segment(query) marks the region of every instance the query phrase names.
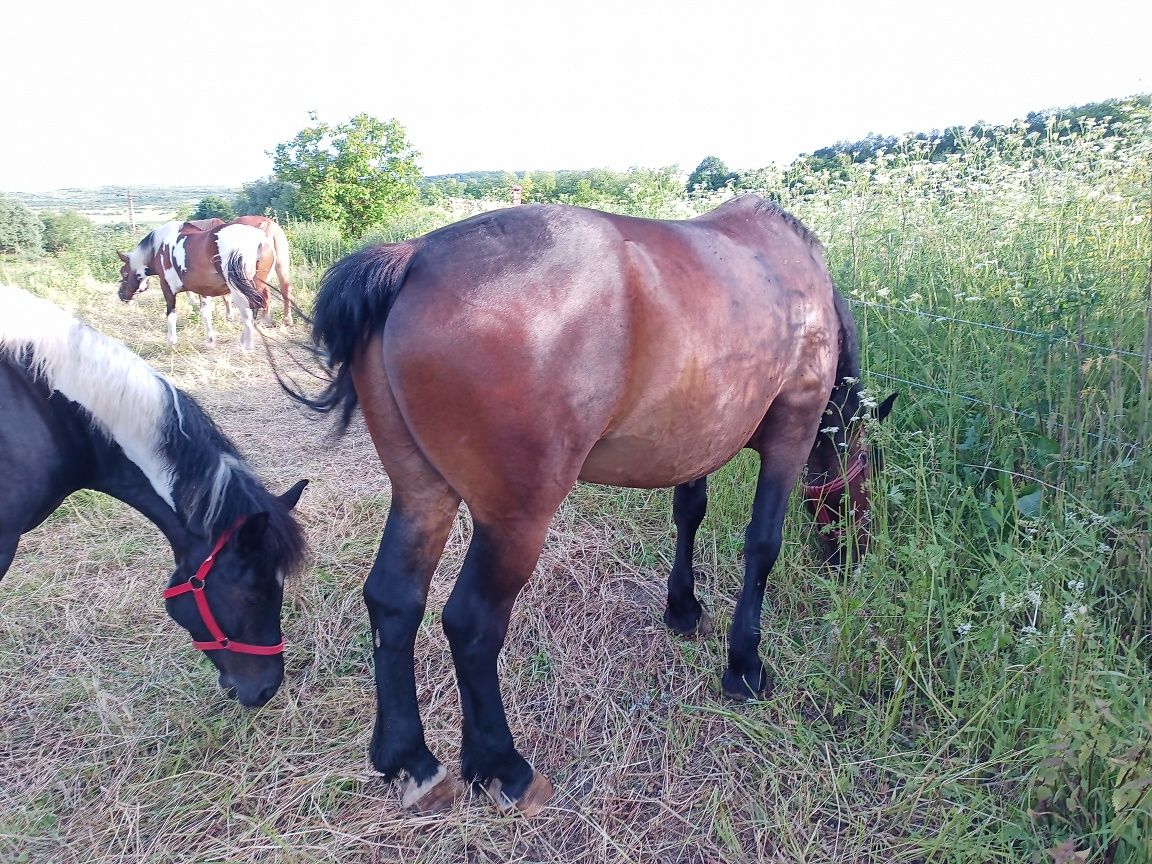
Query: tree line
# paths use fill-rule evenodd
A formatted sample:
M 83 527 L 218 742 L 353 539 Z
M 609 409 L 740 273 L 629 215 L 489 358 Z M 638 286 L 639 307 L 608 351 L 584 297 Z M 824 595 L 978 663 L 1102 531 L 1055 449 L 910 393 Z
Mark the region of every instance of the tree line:
M 427 177 L 418 168 L 419 153 L 409 142 L 404 128 L 396 119 L 383 120 L 361 113 L 340 124 L 328 124 L 312 112 L 309 124 L 290 140 L 278 144 L 272 151 L 274 174 L 244 184 L 238 195 L 206 195 L 186 217 L 231 219 L 244 214 L 267 214 L 285 221 L 308 221 L 334 224 L 345 238 L 355 238 L 424 204 L 435 204 L 454 197 L 512 202 L 513 189 L 518 186 L 523 203 L 544 202 L 609 207 L 634 207 L 648 201 L 707 195 L 727 188 L 735 191 L 764 190 L 767 169 L 734 172 L 716 155 L 705 156 L 684 182 L 679 167 L 537 171 L 478 171 Z M 903 152 L 908 158 L 946 159 L 976 137 L 995 148 L 1019 139 L 1020 126 L 976 125 L 902 136 L 872 134 L 858 141 L 843 141 L 803 155 L 781 173 L 779 182 L 790 192 L 802 194 L 805 180 L 821 173 L 831 179 L 844 175 L 851 164 L 872 162 L 880 153 Z M 77 211 L 36 213 L 18 200 L 0 196 L 0 252 L 34 249 L 57 251 L 86 243 L 97 228 Z M 1124 134 L 1125 120 L 1149 108 L 1149 95 L 1031 113 L 1022 122 L 1027 136 L 1050 136 L 1061 129 L 1103 128 L 1105 136 Z

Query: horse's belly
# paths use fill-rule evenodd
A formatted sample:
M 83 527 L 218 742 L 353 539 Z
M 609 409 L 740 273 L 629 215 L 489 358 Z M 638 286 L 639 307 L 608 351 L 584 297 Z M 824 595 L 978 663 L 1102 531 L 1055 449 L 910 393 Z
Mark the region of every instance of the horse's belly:
M 710 473 L 729 461 L 748 443 L 763 416 L 762 412 L 757 416 L 728 428 L 711 428 L 696 426 L 661 439 L 656 435 L 619 433 L 603 438 L 592 448 L 581 469 L 580 481 L 605 485 L 644 488 L 666 487 L 696 479 Z

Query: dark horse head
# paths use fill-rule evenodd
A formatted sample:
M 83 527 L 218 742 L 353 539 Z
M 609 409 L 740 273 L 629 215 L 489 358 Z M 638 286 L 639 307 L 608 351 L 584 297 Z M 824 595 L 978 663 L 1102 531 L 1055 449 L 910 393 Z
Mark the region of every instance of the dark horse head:
M 227 527 L 203 534 L 189 532 L 184 548 L 174 543 L 179 563 L 164 594 L 168 614 L 190 633 L 195 648 L 202 650 L 217 669 L 221 687 L 248 708 L 263 705 L 274 695 L 283 679 L 283 643 L 280 626 L 284 576 L 299 563 L 304 543 L 290 514 L 307 482 L 302 480 L 281 496 L 263 495 L 260 512 L 237 516 L 223 511 L 210 521 Z M 240 474 L 230 481 L 240 487 L 252 481 Z M 263 492 L 252 485 L 247 494 Z M 246 498 L 245 490 L 234 493 Z
M 0 286 L 0 499 L 0 578 L 11 564 L 20 535 L 38 526 L 70 493 L 87 487 L 125 501 L 156 524 L 170 544 L 177 567 L 164 594 L 168 613 L 191 634 L 194 646 L 205 652 L 219 672 L 222 686 L 247 706 L 265 703 L 280 685 L 284 670 L 280 624 L 284 577 L 302 566 L 305 550 L 304 535 L 291 514 L 306 480 L 278 497 L 266 490 L 239 452 L 192 397 L 175 386 L 124 345 L 84 325 L 55 304 L 17 289 Z
M 879 405 L 865 393 L 860 383 L 860 354 L 855 330 L 844 299 L 837 293 L 836 301 L 842 324 L 836 380 L 808 460 L 804 492 L 806 506 L 816 521 L 817 537 L 824 562 L 833 568 L 860 562 L 868 548 L 871 537 L 870 482 L 883 466 L 879 447 L 867 439 L 868 425 L 885 420 L 898 394 L 893 392 Z

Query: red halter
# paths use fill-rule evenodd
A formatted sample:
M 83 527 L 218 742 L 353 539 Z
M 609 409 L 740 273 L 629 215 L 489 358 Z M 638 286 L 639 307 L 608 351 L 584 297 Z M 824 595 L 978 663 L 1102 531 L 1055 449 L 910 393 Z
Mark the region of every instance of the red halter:
M 214 641 L 193 641 L 193 647 L 198 650 L 207 651 L 223 649 L 237 653 L 260 655 L 275 655 L 283 652 L 284 646 L 283 638 L 278 644 L 269 646 L 252 645 L 231 640 L 223 633 L 211 611 L 204 591 L 206 578 L 213 567 L 217 555 L 232 536 L 244 523 L 246 517 L 241 517 L 234 526 L 228 529 L 220 536 L 211 552 L 191 578 L 185 583 L 165 589 L 162 596 L 166 599 L 171 599 L 189 592 L 192 593 L 204 624 L 214 638 Z
M 834 511 L 830 503 L 838 498 L 841 492 L 860 476 L 866 469 L 868 459 L 866 447 L 861 446 L 855 456 L 850 460 L 846 471 L 840 476 L 824 484 L 816 485 L 805 485 L 804 490 L 806 504 L 819 524 L 836 526 L 829 532 L 832 536 L 841 537 L 844 528 L 837 526 L 842 516 Z M 851 504 L 853 509 L 862 513 L 867 513 L 867 500 L 862 487 L 851 490 Z

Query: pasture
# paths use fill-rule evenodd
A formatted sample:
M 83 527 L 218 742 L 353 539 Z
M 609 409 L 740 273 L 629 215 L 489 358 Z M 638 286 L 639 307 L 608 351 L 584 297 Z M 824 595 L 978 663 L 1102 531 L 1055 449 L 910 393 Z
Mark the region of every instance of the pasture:
M 686 642 L 660 621 L 672 552 L 671 494 L 578 486 L 555 517 L 535 577 L 519 598 L 500 667 L 509 720 L 522 752 L 557 785 L 554 802 L 537 818 L 501 817 L 480 793 L 439 817 L 411 817 L 366 761 L 374 707 L 368 623 L 359 594 L 389 506 L 389 486 L 361 423 L 337 444 L 277 388 L 264 355 L 237 356 L 238 327 L 221 320 L 216 348 L 204 349 L 184 298 L 182 341 L 170 351 L 157 290 L 123 307 L 113 285 L 59 260 L 0 261 L 0 280 L 32 288 L 125 342 L 200 400 L 274 491 L 311 479 L 297 511 L 311 542 L 311 567 L 286 589 L 286 680 L 279 695 L 255 713 L 226 700 L 159 600 L 170 566 L 169 549 L 145 518 L 93 492 L 77 495 L 26 539 L 0 591 L 0 860 L 36 862 L 220 861 L 589 862 L 1152 861 L 1152 718 L 1148 709 L 1152 494 L 1147 367 L 1152 211 L 1152 135 L 1119 152 L 1100 133 L 1053 130 L 1049 140 L 1019 140 L 1006 152 L 972 141 L 963 158 L 929 163 L 910 148 L 788 188 L 769 171 L 761 182 L 824 240 L 835 280 L 855 304 L 870 392 L 903 391 L 881 440 L 887 464 L 875 498 L 873 550 L 857 572 L 831 575 L 814 564 L 807 517 L 795 495 L 764 609 L 762 655 L 778 682 L 766 701 L 737 705 L 719 695 L 727 629 L 739 587 L 754 460 L 739 458 L 716 476 L 698 544 L 699 596 L 718 624 L 714 635 Z M 458 758 L 459 701 L 439 614 L 470 534 L 462 512 L 441 562 L 417 645 L 417 685 L 428 741 L 451 767 Z M 298 226 L 294 283 L 304 309 L 330 256 L 307 242 L 317 229 Z M 711 202 L 660 201 L 641 215 L 688 213 Z M 273 355 L 288 370 L 284 331 L 266 331 Z

